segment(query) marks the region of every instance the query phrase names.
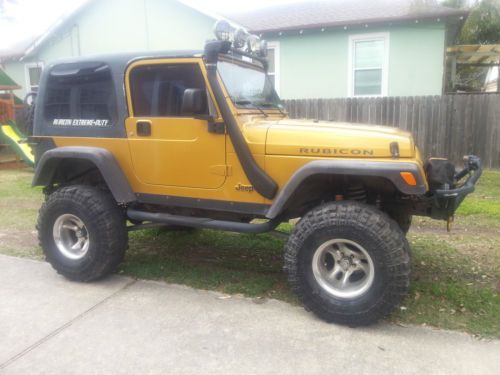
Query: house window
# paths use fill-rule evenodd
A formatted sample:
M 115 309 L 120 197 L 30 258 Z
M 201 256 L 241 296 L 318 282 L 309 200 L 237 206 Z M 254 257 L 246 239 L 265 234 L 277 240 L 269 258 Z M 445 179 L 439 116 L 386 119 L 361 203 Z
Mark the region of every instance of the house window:
M 279 73 L 280 59 L 280 55 L 279 42 L 268 42 L 268 60 L 269 64 L 268 69 L 268 75 L 270 79 L 273 84 L 276 91 L 279 95 L 280 87 Z
M 38 90 L 41 75 L 43 68 L 43 63 L 31 63 L 25 65 L 25 69 L 26 85 L 27 92 L 37 92 Z
M 378 34 L 351 35 L 349 39 L 349 96 L 387 96 L 388 76 L 389 33 L 380 33 Z

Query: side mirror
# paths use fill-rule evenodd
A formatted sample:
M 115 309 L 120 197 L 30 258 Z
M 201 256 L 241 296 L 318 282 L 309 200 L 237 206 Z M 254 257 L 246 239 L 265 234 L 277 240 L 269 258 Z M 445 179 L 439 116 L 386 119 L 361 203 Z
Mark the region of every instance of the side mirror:
M 205 90 L 201 89 L 197 89 L 189 88 L 184 91 L 181 111 L 184 114 L 195 114 L 193 115 L 206 114 L 207 112 L 207 94 Z

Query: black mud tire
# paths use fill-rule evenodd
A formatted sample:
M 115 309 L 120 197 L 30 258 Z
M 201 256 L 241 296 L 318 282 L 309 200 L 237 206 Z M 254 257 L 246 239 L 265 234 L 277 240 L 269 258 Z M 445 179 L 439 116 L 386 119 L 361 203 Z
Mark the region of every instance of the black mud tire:
M 99 279 L 113 272 L 122 260 L 128 245 L 128 236 L 125 215 L 108 192 L 94 187 L 82 185 L 76 185 L 61 188 L 49 195 L 39 212 L 37 225 L 39 241 L 47 260 L 57 272 L 71 280 L 76 281 L 87 282 Z M 70 259 L 62 254 L 55 242 L 53 232 L 54 225 L 58 217 L 65 214 L 74 215 L 84 223 L 89 236 L 89 243 L 87 253 L 80 259 Z
M 412 220 L 412 215 L 406 211 L 404 210 L 392 210 L 394 211 L 389 211 L 388 214 L 399 226 L 402 231 L 406 234 L 409 230 L 411 226 Z
M 355 202 L 344 201 L 333 203 L 326 203 L 312 210 L 301 219 L 290 236 L 285 248 L 285 268 L 291 288 L 297 295 L 307 310 L 311 311 L 325 321 L 354 327 L 372 324 L 389 315 L 404 299 L 408 292 L 410 279 L 410 255 L 408 242 L 398 225 L 384 213 L 371 206 Z M 362 295 L 350 299 L 339 298 L 326 291 L 315 278 L 312 264 L 315 251 L 326 241 L 338 238 L 346 239 L 360 244 L 372 258 L 374 269 L 373 283 Z

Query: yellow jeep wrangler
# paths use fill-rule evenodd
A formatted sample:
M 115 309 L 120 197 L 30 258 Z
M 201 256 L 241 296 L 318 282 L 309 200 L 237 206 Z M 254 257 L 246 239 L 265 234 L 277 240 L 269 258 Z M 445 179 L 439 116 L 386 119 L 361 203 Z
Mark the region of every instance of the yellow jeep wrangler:
M 204 51 L 176 51 L 87 57 L 58 62 L 47 67 L 43 74 L 35 107 L 34 135 L 36 167 L 33 185 L 45 186 L 46 201 L 41 208 L 37 225 L 40 242 L 47 259 L 57 271 L 72 280 L 91 281 L 112 273 L 124 256 L 130 231 L 159 226 L 206 228 L 254 234 L 274 231 L 278 225 L 291 219 L 299 219 L 287 241 L 284 252 L 284 266 L 291 287 L 306 307 L 324 320 L 353 326 L 370 324 L 390 313 L 407 295 L 410 278 L 410 249 L 405 236 L 413 214 L 448 220 L 466 195 L 472 191 L 481 173 L 480 160 L 472 156 L 465 158 L 465 167 L 459 172 L 446 159 L 432 159 L 424 163 L 411 135 L 393 128 L 317 121 L 291 120 L 286 114 L 267 74 L 266 44 L 257 37 L 219 21 L 215 30 L 217 39 L 207 42 Z

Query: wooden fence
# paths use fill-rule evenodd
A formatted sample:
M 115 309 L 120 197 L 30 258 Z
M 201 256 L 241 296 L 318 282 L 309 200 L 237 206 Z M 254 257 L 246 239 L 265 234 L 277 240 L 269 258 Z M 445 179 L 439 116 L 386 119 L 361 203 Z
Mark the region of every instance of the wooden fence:
M 302 118 L 346 122 L 374 124 L 396 127 L 413 133 L 417 144 L 424 156 L 447 157 L 456 163 L 461 161 L 463 155 L 472 154 L 480 156 L 486 168 L 500 168 L 500 94 L 456 94 L 454 95 L 406 97 L 362 98 L 323 99 L 285 100 L 284 104 L 291 118 Z

